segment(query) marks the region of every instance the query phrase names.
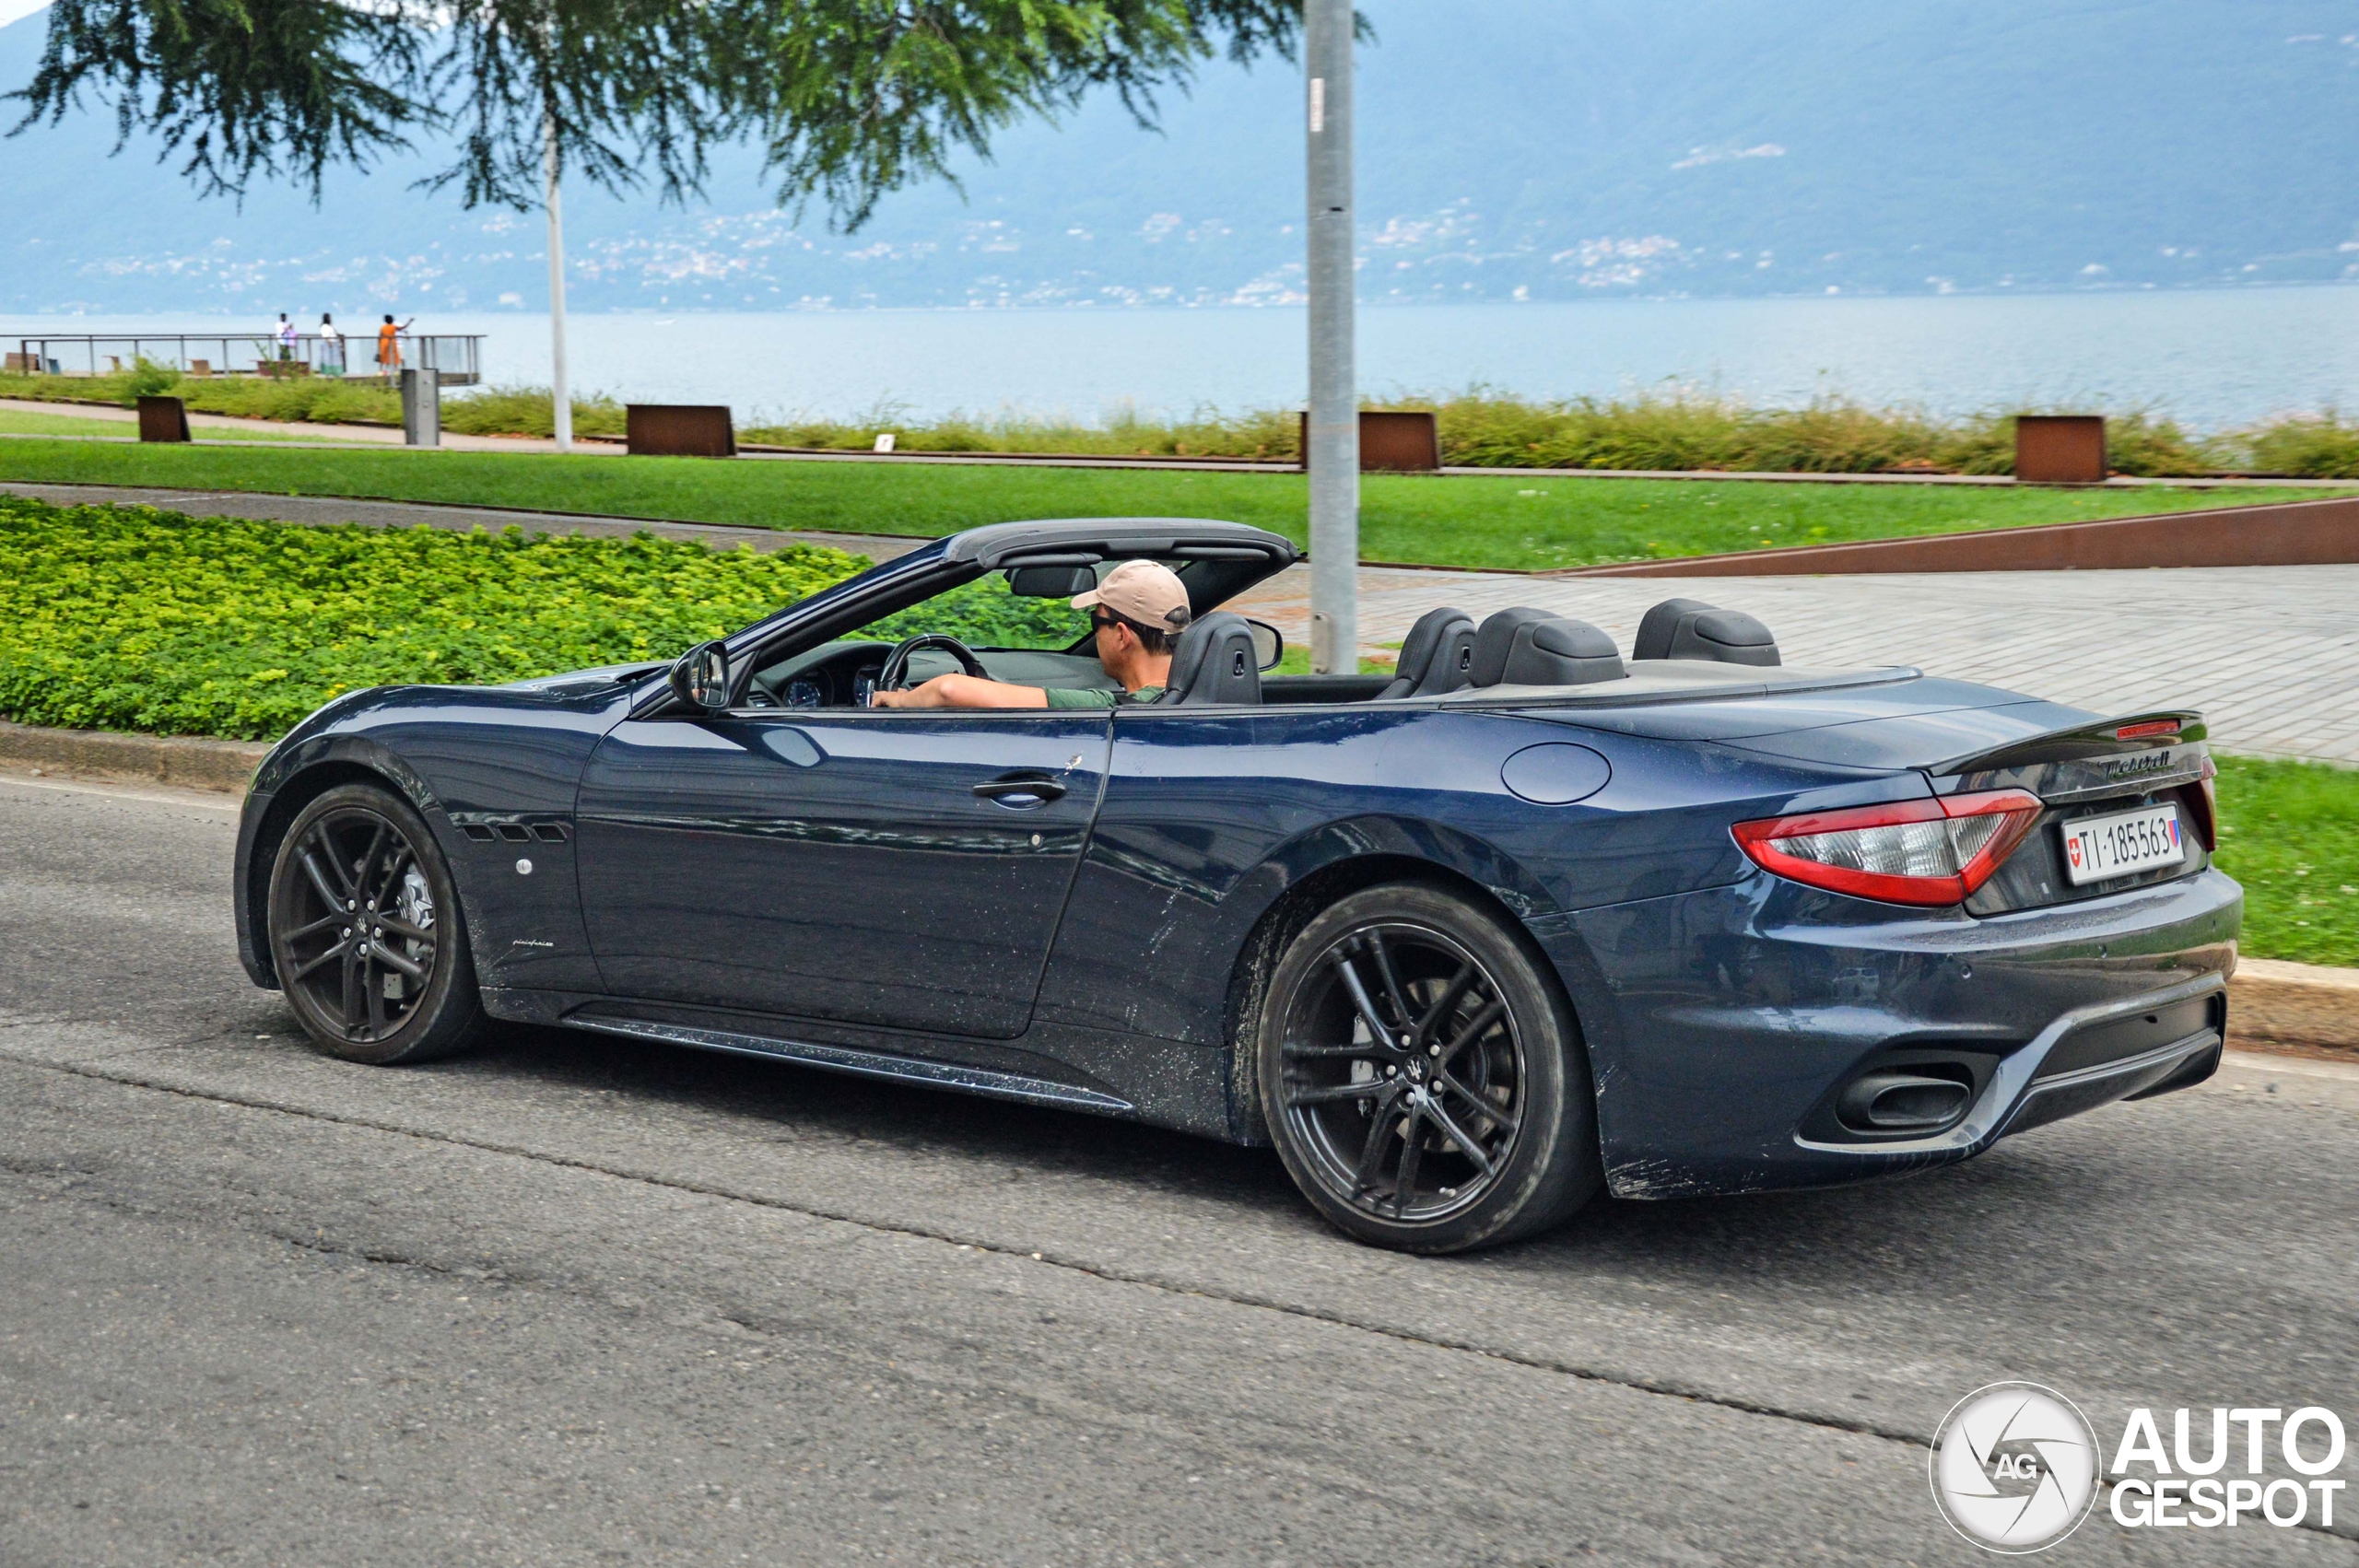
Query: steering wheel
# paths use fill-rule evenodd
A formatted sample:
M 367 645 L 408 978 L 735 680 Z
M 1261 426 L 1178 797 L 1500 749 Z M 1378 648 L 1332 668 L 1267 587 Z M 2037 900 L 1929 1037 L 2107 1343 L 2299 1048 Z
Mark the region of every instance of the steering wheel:
M 957 638 L 948 635 L 929 633 L 910 638 L 901 642 L 892 650 L 880 669 L 875 684 L 877 690 L 906 690 L 908 664 L 911 655 L 923 649 L 937 649 L 946 651 L 956 658 L 966 673 L 980 678 L 988 678 L 986 671 L 975 654 Z

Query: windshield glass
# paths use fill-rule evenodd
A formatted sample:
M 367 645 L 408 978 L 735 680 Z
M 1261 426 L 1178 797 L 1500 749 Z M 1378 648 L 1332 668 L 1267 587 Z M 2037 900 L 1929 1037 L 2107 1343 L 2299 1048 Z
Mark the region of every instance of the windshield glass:
M 1066 598 L 1019 597 L 1011 592 L 1006 578 L 994 572 L 967 585 L 948 591 L 859 628 L 851 637 L 890 643 L 925 633 L 949 634 L 973 649 L 1064 650 L 1086 636 L 1089 630 L 1088 613 L 1073 609 Z

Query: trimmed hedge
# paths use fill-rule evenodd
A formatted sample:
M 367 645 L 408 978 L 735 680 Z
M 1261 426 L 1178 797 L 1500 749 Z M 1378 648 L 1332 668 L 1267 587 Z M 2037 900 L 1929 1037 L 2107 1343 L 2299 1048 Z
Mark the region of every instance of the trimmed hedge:
M 640 535 L 621 539 L 299 525 L 193 516 L 142 507 L 59 507 L 0 493 L 0 713 L 24 723 L 255 739 L 275 739 L 330 697 L 358 687 L 404 683 L 487 684 L 613 663 L 666 659 L 867 568 L 865 557 L 799 544 L 767 555 Z M 871 628 L 882 638 L 943 629 L 974 642 L 1064 647 L 1079 635 L 1083 618 L 1060 601 L 1015 600 L 993 576 Z

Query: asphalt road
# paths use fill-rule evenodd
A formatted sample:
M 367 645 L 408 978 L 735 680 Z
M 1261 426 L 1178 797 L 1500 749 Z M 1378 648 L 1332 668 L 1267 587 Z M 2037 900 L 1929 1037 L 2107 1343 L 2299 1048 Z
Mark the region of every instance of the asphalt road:
M 2130 1406 L 2326 1405 L 2359 1416 L 2359 1072 L 2246 1058 L 2201 1090 L 2043 1129 L 1967 1166 L 1895 1186 L 1779 1198 L 1602 1207 L 1543 1242 L 1465 1259 L 1412 1260 L 1349 1245 L 1310 1217 L 1272 1156 L 1105 1122 L 559 1032 L 511 1032 L 472 1059 L 410 1071 L 349 1067 L 306 1049 L 276 995 L 252 989 L 235 965 L 225 897 L 234 814 L 208 798 L 0 779 L 0 1561 L 8 1563 L 1062 1563 L 1979 1562 L 1930 1504 L 1926 1441 L 1952 1402 L 1993 1379 L 2032 1378 L 2078 1399 L 2108 1443 Z M 2353 1502 L 2336 1530 L 2123 1531 L 2100 1514 L 2043 1561 L 2359 1562 Z

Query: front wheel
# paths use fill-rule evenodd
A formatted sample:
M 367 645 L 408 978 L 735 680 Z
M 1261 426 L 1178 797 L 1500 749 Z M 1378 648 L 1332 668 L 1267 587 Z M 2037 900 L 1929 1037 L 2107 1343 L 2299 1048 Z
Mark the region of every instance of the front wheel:
M 1331 1222 L 1359 1239 L 1397 1249 L 1438 1255 L 1530 1235 L 1572 1214 L 1602 1186 L 1590 1076 L 1578 1032 L 1543 959 L 1489 912 L 1456 894 L 1420 884 L 1387 884 L 1349 895 L 1316 918 L 1289 943 L 1272 976 L 1256 1043 L 1263 1111 L 1281 1158 L 1302 1192 Z
M 380 787 L 357 783 L 329 790 L 302 808 L 280 843 L 267 902 L 270 948 L 280 987 L 306 1032 L 323 1048 L 346 1059 L 379 1065 L 416 1062 L 456 1051 L 473 1041 L 485 1023 L 454 883 L 426 823 L 405 801 Z

